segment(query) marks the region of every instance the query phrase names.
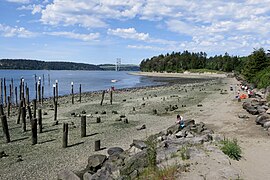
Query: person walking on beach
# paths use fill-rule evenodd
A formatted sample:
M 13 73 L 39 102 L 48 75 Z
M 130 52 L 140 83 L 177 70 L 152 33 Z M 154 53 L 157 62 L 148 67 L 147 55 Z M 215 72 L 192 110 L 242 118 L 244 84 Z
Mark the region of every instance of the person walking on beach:
M 184 118 L 178 114 L 177 117 L 177 122 L 176 123 L 180 125 L 180 128 L 183 128 L 185 126 L 184 123 Z

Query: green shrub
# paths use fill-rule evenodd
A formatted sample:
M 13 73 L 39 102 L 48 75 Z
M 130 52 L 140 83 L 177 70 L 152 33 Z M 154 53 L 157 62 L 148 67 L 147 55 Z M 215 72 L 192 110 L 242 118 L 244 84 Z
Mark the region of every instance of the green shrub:
M 175 180 L 178 172 L 178 166 L 176 165 L 172 165 L 167 167 L 158 169 L 146 168 L 142 174 L 136 179 L 140 180 Z
M 155 169 L 156 167 L 157 161 L 156 163 L 157 149 L 157 143 L 156 139 L 152 136 L 151 136 L 146 140 L 147 148 L 147 155 L 148 163 L 149 167 Z
M 257 84 L 258 88 L 267 88 L 265 87 L 270 86 L 270 67 L 267 68 L 259 72 L 256 76 Z
M 190 155 L 188 151 L 188 147 L 184 146 L 180 149 L 181 160 L 182 158 L 182 160 L 186 160 L 190 159 Z
M 222 141 L 221 142 L 221 146 L 222 144 L 221 148 L 222 152 L 227 155 L 232 159 L 236 160 L 240 160 L 241 158 L 241 152 L 242 154 L 241 147 L 238 145 L 237 140 L 238 139 L 228 140 L 230 139 L 226 139 Z

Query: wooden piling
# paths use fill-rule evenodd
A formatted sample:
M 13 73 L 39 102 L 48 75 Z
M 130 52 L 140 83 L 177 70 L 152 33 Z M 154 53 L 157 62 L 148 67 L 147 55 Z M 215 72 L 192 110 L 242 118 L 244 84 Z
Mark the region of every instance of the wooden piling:
M 6 85 L 6 81 L 4 77 L 4 104 L 6 108 L 7 104 L 7 98 Z
M 37 119 L 35 118 L 36 119 L 31 119 L 31 124 L 32 138 L 32 145 L 38 144 L 37 143 Z
M 100 149 L 100 140 L 96 140 L 95 143 L 95 151 L 99 151 Z
M 79 86 L 79 101 L 81 104 L 81 89 L 82 91 L 81 87 L 81 83 Z
M 39 133 L 42 133 L 42 110 L 40 109 L 38 109 L 38 121 L 39 129 Z
M 58 89 L 59 91 L 58 86 L 58 80 L 55 81 L 56 85 L 55 83 L 56 87 L 56 99 L 58 102 Z
M 15 88 L 15 103 L 17 107 L 18 105 L 18 95 L 17 92 L 18 94 L 17 89 L 17 85 Z
M 1 93 L 0 91 L 1 100 L 1 104 L 3 104 L 3 79 L 1 77 L 1 82 L 0 87 L 1 85 L 0 89 Z
M 0 116 L 4 115 L 4 113 L 3 104 L 0 104 Z
M 56 87 L 54 83 L 53 88 L 53 101 L 55 104 L 56 98 Z
M 71 84 L 71 90 L 72 100 L 72 104 L 74 104 L 74 86 L 72 81 Z
M 54 104 L 54 120 L 57 121 L 57 99 Z
M 63 123 L 63 142 L 62 147 L 65 148 L 67 147 L 68 141 L 68 123 Z
M 30 120 L 32 120 L 32 115 L 30 106 L 27 106 L 29 117 Z
M 113 96 L 113 90 L 111 88 L 110 93 L 110 103 L 112 106 Z
M 37 82 L 35 82 L 35 99 L 38 99 L 37 84 Z
M 9 95 L 8 97 L 8 106 L 7 104 L 8 117 L 10 116 L 11 104 L 11 99 Z
M 12 77 L 11 80 L 11 89 L 10 93 L 11 91 L 10 95 L 11 99 L 11 103 L 15 102 L 14 101 L 14 82 Z
M 25 107 L 21 107 L 21 111 L 22 123 L 22 128 L 23 132 L 26 132 L 26 108 Z
M 37 100 L 35 98 L 33 101 L 33 117 L 36 118 L 36 112 L 37 104 Z
M 86 116 L 81 116 L 81 137 L 86 137 Z
M 44 99 L 44 86 L 42 86 L 42 93 L 41 102 L 43 105 Z
M 38 100 L 40 104 L 41 102 L 41 83 L 39 79 L 38 84 Z
M 21 109 L 23 106 L 23 100 L 21 100 L 20 103 L 18 110 L 18 113 L 17 124 L 20 124 L 21 110 Z
M 102 106 L 105 94 L 105 90 L 103 90 L 102 95 L 102 97 L 100 105 Z
M 9 143 L 10 141 L 10 136 L 8 126 L 7 119 L 5 115 L 1 116 L 1 119 L 4 136 L 6 137 L 6 142 Z
M 27 103 L 25 104 L 29 105 L 30 102 L 29 89 L 30 88 L 26 87 L 26 99 Z

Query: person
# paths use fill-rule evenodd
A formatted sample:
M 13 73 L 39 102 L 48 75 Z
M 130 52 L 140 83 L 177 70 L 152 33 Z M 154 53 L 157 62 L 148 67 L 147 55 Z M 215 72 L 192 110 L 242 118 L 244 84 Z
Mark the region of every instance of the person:
M 184 123 L 184 118 L 178 114 L 177 117 L 177 122 L 176 123 L 180 125 L 180 128 L 183 128 L 185 126 Z

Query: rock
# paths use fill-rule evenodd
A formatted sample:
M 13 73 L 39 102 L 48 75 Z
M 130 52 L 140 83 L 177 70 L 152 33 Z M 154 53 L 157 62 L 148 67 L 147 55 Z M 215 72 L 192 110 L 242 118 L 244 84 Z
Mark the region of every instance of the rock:
M 193 138 L 195 136 L 190 132 L 188 132 L 186 136 L 186 138 Z
M 124 150 L 122 148 L 118 147 L 112 147 L 108 149 L 107 152 L 110 156 L 112 155 L 116 155 L 122 153 Z
M 166 134 L 166 135 L 178 133 L 176 132 L 179 132 L 180 128 L 179 129 L 179 124 L 176 124 L 171 126 L 167 129 Z
M 249 116 L 242 114 L 238 114 L 239 119 L 240 118 L 244 118 L 243 119 L 249 118 Z
M 85 172 L 87 173 L 84 173 L 83 178 L 83 180 L 92 180 L 92 174 L 89 173 L 89 172 Z
M 46 112 L 44 112 L 43 115 L 48 115 L 48 113 Z
M 269 128 L 270 126 L 270 120 L 268 121 L 266 121 L 263 125 L 264 128 Z
M 73 112 L 72 111 L 71 116 L 75 116 L 75 112 Z
M 195 126 L 197 126 L 197 133 L 199 133 L 203 132 L 205 128 L 204 129 L 205 125 L 203 122 L 201 122 Z
M 186 135 L 186 131 L 180 131 L 175 134 L 176 138 L 184 138 Z
M 120 118 L 125 118 L 127 116 L 123 115 L 120 115 Z
M 128 119 L 126 118 L 124 118 L 123 122 L 127 124 L 129 123 Z
M 250 107 L 249 107 L 245 110 L 248 110 L 246 111 L 253 115 L 255 115 L 259 114 L 258 110 L 254 107 L 252 106 Z
M 118 114 L 118 112 L 116 111 L 112 111 L 112 114 Z
M 63 170 L 59 172 L 58 175 L 57 179 L 60 180 L 80 180 L 80 179 L 76 174 L 69 170 Z
M 84 110 L 82 110 L 81 114 L 86 114 L 86 111 Z
M 115 121 L 122 121 L 122 119 L 120 118 L 116 118 Z
M 126 151 L 128 152 L 130 156 L 132 156 L 142 151 L 142 150 L 134 146 L 133 146 Z
M 106 114 L 106 111 L 102 111 L 101 114 Z
M 189 119 L 185 120 L 184 121 L 185 126 L 188 126 L 195 125 L 195 120 Z
M 265 112 L 268 114 L 270 114 L 270 109 L 269 109 Z
M 147 148 L 147 147 L 146 143 L 142 140 L 133 140 L 133 143 L 129 146 L 134 146 L 142 150 L 146 148 Z
M 103 169 L 99 169 L 96 173 L 91 176 L 91 180 L 113 180 L 113 179 L 110 172 L 105 168 L 101 168 Z
M 144 123 L 142 126 L 136 127 L 137 130 L 141 130 L 146 129 L 146 125 Z
M 0 154 L 0 158 L 7 157 L 8 155 L 3 151 L 1 151 Z
M 260 106 L 266 110 L 268 110 L 270 108 L 266 105 L 265 105 Z
M 96 154 L 91 156 L 88 158 L 88 163 L 87 168 L 92 171 L 95 172 L 102 167 L 103 164 L 107 158 L 107 156 L 105 155 L 100 154 Z
M 250 102 L 243 102 L 242 106 L 244 110 L 245 109 L 248 110 L 246 109 L 252 106 Z
M 262 114 L 257 116 L 255 122 L 257 123 L 255 124 L 262 125 L 266 122 L 269 121 L 270 121 L 270 115 L 269 115 L 265 113 L 266 114 Z
M 266 108 L 265 110 L 262 106 L 257 106 L 257 110 L 259 114 L 265 113 L 266 112 Z
M 53 126 L 54 126 L 58 125 L 58 121 L 54 121 L 52 125 Z
M 142 151 L 136 154 L 130 158 L 129 159 L 125 159 L 125 164 L 120 170 L 120 175 L 122 176 L 126 176 L 130 177 L 131 174 L 135 171 L 139 171 L 148 166 L 147 151 L 145 150 Z M 130 179 L 129 177 L 128 179 Z
M 203 105 L 202 104 L 198 104 L 197 107 L 202 107 Z

